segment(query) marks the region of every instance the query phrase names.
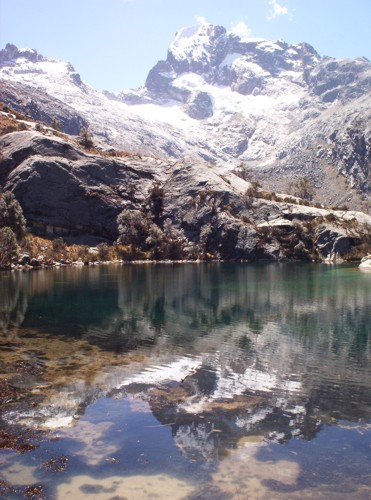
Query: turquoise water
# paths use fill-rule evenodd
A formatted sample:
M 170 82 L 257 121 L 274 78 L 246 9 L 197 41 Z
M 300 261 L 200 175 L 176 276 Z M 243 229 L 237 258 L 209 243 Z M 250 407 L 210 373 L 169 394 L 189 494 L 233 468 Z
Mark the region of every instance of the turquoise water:
M 339 498 L 371 498 L 371 275 L 351 265 L 334 266 L 301 264 L 222 264 L 117 265 L 42 270 L 36 272 L 2 273 L 0 277 L 0 497 L 4 498 L 73 498 L 118 499 L 162 498 L 166 499 Z

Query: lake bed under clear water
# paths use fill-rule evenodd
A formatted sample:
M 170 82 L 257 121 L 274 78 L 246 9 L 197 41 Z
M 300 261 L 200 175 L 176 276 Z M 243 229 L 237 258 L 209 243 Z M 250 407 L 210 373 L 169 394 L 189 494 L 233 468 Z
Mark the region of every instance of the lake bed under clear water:
M 202 263 L 198 264 L 117 265 L 56 269 L 0 274 L 0 496 L 4 498 L 185 499 L 328 499 L 371 498 L 371 273 L 361 272 L 355 265 Z

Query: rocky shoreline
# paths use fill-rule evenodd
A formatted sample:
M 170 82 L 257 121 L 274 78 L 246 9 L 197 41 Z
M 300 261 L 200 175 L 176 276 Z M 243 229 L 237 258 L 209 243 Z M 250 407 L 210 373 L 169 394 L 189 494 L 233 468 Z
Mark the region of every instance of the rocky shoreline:
M 367 270 L 371 271 L 371 254 L 369 255 L 365 255 L 367 256 L 363 257 L 359 266 L 360 269 L 363 270 Z
M 165 265 L 188 264 L 198 264 L 221 263 L 229 262 L 240 263 L 248 263 L 253 264 L 257 262 L 244 259 L 238 260 L 211 259 L 205 260 L 200 259 L 194 260 L 187 259 L 179 260 L 155 260 L 151 259 L 147 260 L 136 260 L 114 259 L 116 260 L 101 261 L 99 260 L 91 262 L 73 261 L 72 262 L 60 261 L 49 262 L 34 264 L 13 264 L 9 270 L 0 270 L 4 272 L 9 271 L 30 271 L 48 269 L 70 267 L 75 267 L 79 268 L 84 267 L 88 267 L 114 265 Z M 329 265 L 338 264 L 357 264 L 360 260 L 350 261 L 345 261 L 340 259 L 337 261 L 325 260 L 316 263 Z M 371 256 L 367 256 L 361 259 L 361 263 L 357 266 L 361 269 L 371 270 Z M 275 262 L 296 263 L 302 261 L 296 260 L 275 261 L 267 260 L 260 260 L 259 263 L 271 263 Z

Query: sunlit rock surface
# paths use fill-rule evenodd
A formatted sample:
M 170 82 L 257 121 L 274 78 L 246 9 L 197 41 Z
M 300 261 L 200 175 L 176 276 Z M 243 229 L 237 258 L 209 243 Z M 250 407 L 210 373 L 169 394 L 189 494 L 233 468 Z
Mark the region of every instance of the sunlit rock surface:
M 113 156 L 87 152 L 74 140 L 34 131 L 13 132 L 1 137 L 2 163 L 0 178 L 4 190 L 12 190 L 21 205 L 28 224 L 36 234 L 52 237 L 61 236 L 70 240 L 94 244 L 100 241 L 115 241 L 118 235 L 117 216 L 125 209 L 141 210 L 145 204 L 151 187 L 157 182 L 164 186 L 162 219 L 168 218 L 184 231 L 190 245 L 201 245 L 201 232 L 208 228 L 208 235 L 202 251 L 210 251 L 216 258 L 227 259 L 268 260 L 323 260 L 332 255 L 346 256 L 353 248 L 362 244 L 371 227 L 371 216 L 358 212 L 342 210 L 331 210 L 302 205 L 283 195 L 272 196 L 263 192 L 255 197 L 245 195 L 251 184 L 231 172 L 227 175 L 204 161 L 164 161 L 136 155 Z
M 365 256 L 362 260 L 359 266 L 360 269 L 365 270 L 371 270 L 371 256 Z

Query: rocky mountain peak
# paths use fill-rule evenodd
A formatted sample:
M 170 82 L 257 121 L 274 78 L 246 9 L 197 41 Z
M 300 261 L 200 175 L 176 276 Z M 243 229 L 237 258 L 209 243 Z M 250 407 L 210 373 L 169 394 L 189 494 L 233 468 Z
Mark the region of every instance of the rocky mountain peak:
M 8 43 L 3 50 L 0 50 L 0 67 L 1 77 L 5 79 L 15 79 L 24 83 L 30 84 L 36 75 L 48 81 L 51 75 L 58 83 L 63 84 L 64 79 L 69 80 L 78 86 L 83 85 L 79 74 L 75 70 L 71 63 L 49 58 L 38 53 L 36 49 L 23 48 L 19 48 L 13 44 Z
M 178 74 L 187 71 L 193 71 L 198 72 L 208 70 L 209 66 L 214 67 L 218 65 L 224 57 L 228 49 L 229 36 L 228 36 L 225 28 L 221 26 L 215 26 L 208 24 L 200 24 L 202 25 L 184 28 L 177 33 L 175 39 L 170 45 L 168 52 L 167 60 Z
M 8 43 L 3 50 L 0 50 L 0 64 L 8 63 L 12 61 L 16 61 L 17 59 L 22 58 L 26 59 L 31 62 L 45 61 L 45 58 L 41 55 L 34 49 L 24 48 L 19 48 L 13 44 Z
M 146 89 L 154 96 L 159 96 L 186 102 L 189 96 L 189 91 L 179 79 L 186 74 L 199 75 L 198 86 L 204 84 L 226 86 L 243 95 L 263 93 L 267 78 L 279 77 L 286 72 L 295 72 L 298 78 L 304 83 L 304 73 L 308 73 L 320 63 L 321 58 L 312 46 L 306 43 L 290 45 L 281 40 L 272 42 L 259 38 L 242 38 L 226 30 L 224 27 L 206 24 L 184 28 L 177 33 L 169 48 L 166 60 L 158 62 L 149 73 L 146 83 Z
M 166 61 L 170 64 L 177 74 L 189 71 L 210 73 L 211 69 L 226 65 L 227 56 L 242 57 L 258 64 L 264 69 L 274 73 L 286 69 L 297 69 L 315 65 L 322 59 L 312 46 L 306 43 L 302 43 L 291 46 L 282 40 L 271 42 L 261 38 L 242 38 L 220 26 L 216 26 L 208 24 L 201 25 L 184 28 L 177 33 L 172 43 L 170 44 Z

